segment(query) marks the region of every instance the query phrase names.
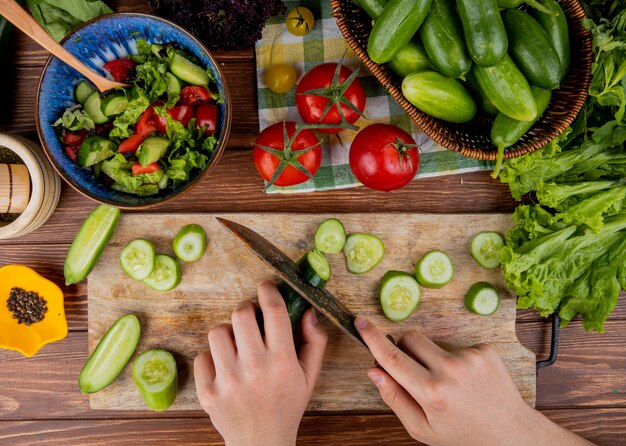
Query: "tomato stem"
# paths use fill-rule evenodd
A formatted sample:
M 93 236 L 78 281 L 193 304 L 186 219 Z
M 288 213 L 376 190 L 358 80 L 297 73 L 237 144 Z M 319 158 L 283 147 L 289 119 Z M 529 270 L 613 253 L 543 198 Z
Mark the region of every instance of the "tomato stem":
M 409 170 L 413 169 L 412 168 L 412 160 L 408 152 L 412 149 L 419 147 L 415 144 L 410 144 L 406 143 L 399 138 L 396 138 L 393 143 L 390 143 L 392 147 L 394 147 L 398 153 L 399 159 L 399 166 L 401 170 L 404 170 L 403 164 L 403 160 L 406 158 L 409 166 Z

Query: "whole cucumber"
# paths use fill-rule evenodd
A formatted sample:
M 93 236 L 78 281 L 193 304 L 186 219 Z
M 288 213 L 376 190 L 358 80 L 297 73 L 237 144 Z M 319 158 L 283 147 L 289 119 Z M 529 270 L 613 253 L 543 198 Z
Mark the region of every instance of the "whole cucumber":
M 489 115 L 494 116 L 499 113 L 497 108 L 493 104 L 486 96 L 482 89 L 476 80 L 471 70 L 466 76 L 466 84 L 469 90 L 473 95 L 475 99 L 480 105 L 482 110 Z
M 431 5 L 432 0 L 390 0 L 385 7 L 382 13 L 375 22 L 368 41 L 368 55 L 375 62 L 380 64 L 388 62 L 408 43 L 417 31 L 427 15 Z
M 457 6 L 470 56 L 479 66 L 493 66 L 503 59 L 507 52 L 508 44 L 506 32 L 495 0 L 456 0 Z
M 535 19 L 519 9 L 508 9 L 502 12 L 502 18 L 506 28 L 509 42 L 509 53 L 516 64 L 531 84 L 546 89 L 554 89 L 558 87 L 561 79 L 562 70 L 560 60 L 546 33 Z
M 455 123 L 464 123 L 473 119 L 477 111 L 476 103 L 470 94 L 459 81 L 445 76 L 437 72 L 431 71 L 423 71 L 409 74 L 404 80 L 402 86 L 402 92 L 407 99 L 420 110 L 436 118 Z
M 507 55 L 496 65 L 489 67 L 484 67 L 477 65 L 473 65 L 472 72 L 481 88 L 487 97 L 499 111 L 514 119 L 522 121 L 530 121 L 536 118 L 537 114 L 537 107 L 529 84 L 523 75 L 509 56 Z
M 432 0 L 430 12 L 418 31 L 429 59 L 437 70 L 447 76 L 454 78 L 462 77 L 470 70 L 472 61 L 469 55 L 461 29 L 461 23 L 452 0 Z
M 537 107 L 537 117 L 530 121 L 519 121 L 511 118 L 502 113 L 498 114 L 495 119 L 491 131 L 491 140 L 494 145 L 499 148 L 508 148 L 517 142 L 538 120 L 548 107 L 552 93 L 552 91 L 533 86 L 531 88 Z
M 552 11 L 557 14 L 547 14 L 537 10 L 531 11 L 532 16 L 536 19 L 539 24 L 545 31 L 551 43 L 559 57 L 561 64 L 561 81 L 564 79 L 569 71 L 571 61 L 570 42 L 568 24 L 567 19 L 563 10 L 555 0 L 542 0 L 542 4 Z
M 378 18 L 382 12 L 384 8 L 387 3 L 387 0 L 353 0 L 354 3 L 362 9 L 374 20 Z
M 403 47 L 389 63 L 390 68 L 401 77 L 404 77 L 413 72 L 434 69 L 432 64 L 427 55 L 423 45 L 419 40 L 413 39 L 404 48 Z

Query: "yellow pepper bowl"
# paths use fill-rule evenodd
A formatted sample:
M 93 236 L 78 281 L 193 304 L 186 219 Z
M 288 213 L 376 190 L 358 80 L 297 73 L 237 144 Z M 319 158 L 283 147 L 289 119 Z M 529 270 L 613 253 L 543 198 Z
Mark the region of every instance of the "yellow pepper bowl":
M 18 265 L 8 265 L 0 268 L 0 348 L 15 350 L 27 357 L 33 356 L 46 344 L 63 339 L 67 335 L 68 329 L 64 308 L 64 294 L 57 285 L 43 277 L 30 268 Z M 47 311 L 43 320 L 28 326 L 18 323 L 7 305 L 11 290 L 16 287 L 21 288 L 27 291 L 34 292 L 47 301 Z

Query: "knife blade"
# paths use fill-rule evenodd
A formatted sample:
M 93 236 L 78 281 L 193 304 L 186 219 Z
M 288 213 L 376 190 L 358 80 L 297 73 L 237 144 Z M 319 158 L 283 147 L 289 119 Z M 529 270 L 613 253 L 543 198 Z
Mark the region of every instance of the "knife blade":
M 287 283 L 321 313 L 325 315 L 332 323 L 367 350 L 369 350 L 354 326 L 355 314 L 344 304 L 327 290 L 314 287 L 300 278 L 296 265 L 291 259 L 278 248 L 258 233 L 238 223 L 220 217 L 216 217 L 219 222 L 232 233 L 277 273 L 279 277 Z

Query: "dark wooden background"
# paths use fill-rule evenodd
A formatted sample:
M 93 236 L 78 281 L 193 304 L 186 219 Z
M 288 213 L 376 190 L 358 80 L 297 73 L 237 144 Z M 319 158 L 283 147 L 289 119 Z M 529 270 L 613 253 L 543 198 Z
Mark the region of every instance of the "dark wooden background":
M 78 374 L 87 357 L 87 288 L 84 284 L 63 288 L 70 332 L 65 340 L 46 346 L 35 357 L 27 359 L 15 352 L 0 349 L 0 444 L 14 445 L 121 444 L 222 444 L 221 438 L 203 412 L 175 412 L 167 413 L 90 411 L 87 397 L 80 394 L 77 384 Z M 256 105 L 254 55 L 252 51 L 216 52 L 232 92 L 234 121 L 228 149 L 214 172 L 189 194 L 160 208 L 164 212 L 369 212 L 510 212 L 515 206 L 506 186 L 492 180 L 486 172 L 421 180 L 395 193 L 379 193 L 362 188 L 304 195 L 270 196 L 262 193 L 262 181 L 253 167 L 250 147 L 258 132 Z M 536 407 L 553 420 L 593 441 L 606 445 L 624 444 L 626 436 L 626 305 L 623 298 L 606 325 L 606 334 L 585 333 L 577 320 L 562 332 L 559 358 L 557 364 L 539 372 Z M 28 236 L 0 243 L 0 265 L 18 263 L 30 266 L 59 285 L 63 283 L 63 259 L 74 234 L 94 204 L 64 184 L 61 200 L 56 212 L 46 225 Z M 331 445 L 414 444 L 393 414 L 336 413 L 332 414 L 307 414 L 302 422 L 298 444 Z M 0 69 L 12 71 L 8 84 L 1 86 L 4 97 L 0 109 L 0 131 L 18 133 L 35 139 L 34 102 L 39 76 L 47 54 L 16 31 L 11 48 L 13 61 Z M 518 338 L 541 357 L 547 356 L 550 324 L 531 312 L 519 311 L 517 327 Z M 119 0 L 111 4 L 119 12 L 131 11 L 148 12 L 147 2 L 139 0 Z

